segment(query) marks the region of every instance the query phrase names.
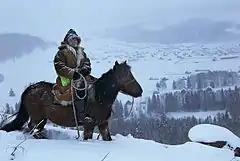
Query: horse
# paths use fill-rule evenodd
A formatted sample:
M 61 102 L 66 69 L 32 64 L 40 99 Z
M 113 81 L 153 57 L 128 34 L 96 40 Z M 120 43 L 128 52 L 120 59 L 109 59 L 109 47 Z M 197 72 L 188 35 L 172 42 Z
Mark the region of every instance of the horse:
M 104 141 L 110 141 L 112 140 L 109 129 L 109 122 L 112 112 L 112 106 L 119 92 L 132 96 L 134 98 L 141 97 L 143 92 L 142 88 L 131 72 L 131 66 L 125 61 L 120 63 L 116 60 L 113 67 L 104 73 L 92 84 L 88 90 L 89 91 L 87 96 L 86 107 L 85 112 L 94 120 L 88 123 L 78 122 L 79 126 L 83 126 L 83 140 L 93 139 L 93 132 L 95 127 L 97 126 L 99 130 L 101 136 Z M 38 125 L 37 129 L 40 134 L 43 130 L 48 120 L 57 125 L 68 127 L 76 127 L 75 117 L 74 112 L 74 108 L 70 105 L 67 107 L 60 104 L 54 104 L 54 96 L 52 90 L 54 83 L 43 81 L 42 81 L 29 85 L 23 92 L 21 97 L 19 110 L 15 119 L 3 126 L 0 130 L 6 131 L 8 132 L 18 130 L 22 130 L 25 123 L 29 121 L 28 126 L 28 130 L 32 131 L 31 130 Z M 76 94 L 82 94 L 82 91 L 75 88 Z M 76 105 L 77 110 L 79 100 L 75 99 L 73 101 Z M 77 75 L 79 78 L 80 76 L 78 73 Z M 89 93 L 91 89 L 92 94 Z

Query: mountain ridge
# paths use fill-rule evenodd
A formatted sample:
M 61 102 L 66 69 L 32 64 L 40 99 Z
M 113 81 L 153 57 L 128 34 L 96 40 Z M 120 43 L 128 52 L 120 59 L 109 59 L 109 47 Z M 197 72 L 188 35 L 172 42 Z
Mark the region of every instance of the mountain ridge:
M 191 43 L 214 43 L 234 41 L 240 41 L 240 34 L 238 33 L 227 31 L 227 29 L 234 28 L 235 30 L 239 30 L 239 24 L 235 24 L 234 22 L 228 21 L 214 21 L 209 19 L 203 18 L 191 18 L 185 20 L 178 23 L 173 24 L 163 28 L 159 28 L 159 30 L 154 30 L 143 28 L 141 24 L 136 24 L 117 28 L 113 29 L 109 29 L 102 35 L 105 37 L 115 38 L 117 40 L 129 42 L 159 43 L 166 44 Z
M 24 55 L 32 53 L 35 49 L 39 48 L 43 51 L 56 44 L 53 42 L 46 41 L 36 36 L 28 35 L 30 34 L 16 33 L 1 33 L 0 36 L 0 52 L 1 50 L 0 58 L 0 62 L 4 62 L 11 59 L 19 58 Z

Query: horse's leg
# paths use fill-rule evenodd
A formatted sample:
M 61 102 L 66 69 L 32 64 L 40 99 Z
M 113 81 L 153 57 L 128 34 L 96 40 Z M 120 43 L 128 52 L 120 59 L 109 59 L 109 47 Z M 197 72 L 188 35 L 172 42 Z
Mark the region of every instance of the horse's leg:
M 47 137 L 45 133 L 44 132 L 44 126 L 46 125 L 47 121 L 47 119 L 43 119 L 43 122 L 41 119 L 42 122 L 40 124 L 38 123 L 39 124 L 37 128 L 38 130 L 34 136 L 35 138 L 40 139 L 47 139 Z
M 98 125 L 98 127 L 99 131 L 102 136 L 102 139 L 105 141 L 111 141 L 112 139 L 110 133 L 110 131 L 108 125 L 108 121 L 106 121 Z
M 84 138 L 82 139 L 86 140 L 94 138 L 93 137 L 93 133 L 95 125 L 92 123 L 85 123 L 84 126 Z
M 35 127 L 38 131 L 37 130 L 36 134 L 32 135 L 37 139 L 43 139 L 47 137 L 45 136 L 43 131 L 44 129 L 45 124 L 46 126 L 47 120 L 48 119 L 37 120 L 39 121 L 33 121 L 32 118 L 28 125 L 30 131 L 31 131 L 30 135 L 34 132 L 32 131 Z

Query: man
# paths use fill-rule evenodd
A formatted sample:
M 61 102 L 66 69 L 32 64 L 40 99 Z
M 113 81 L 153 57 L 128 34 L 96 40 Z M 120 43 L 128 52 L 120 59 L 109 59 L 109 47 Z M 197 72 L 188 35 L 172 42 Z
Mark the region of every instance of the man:
M 70 29 L 67 33 L 63 41 L 59 47 L 57 48 L 59 49 L 54 58 L 54 65 L 56 72 L 58 76 L 56 80 L 56 84 L 53 89 L 54 97 L 55 104 L 61 104 L 67 106 L 72 104 L 71 80 L 72 80 L 75 71 L 80 71 L 83 75 L 85 77 L 89 77 L 91 72 L 91 66 L 90 59 L 89 59 L 84 51 L 84 48 L 80 46 L 81 40 L 81 39 L 73 29 Z M 79 110 L 80 110 L 80 114 L 85 118 L 84 108 L 82 104 Z M 81 101 L 84 102 L 84 100 Z

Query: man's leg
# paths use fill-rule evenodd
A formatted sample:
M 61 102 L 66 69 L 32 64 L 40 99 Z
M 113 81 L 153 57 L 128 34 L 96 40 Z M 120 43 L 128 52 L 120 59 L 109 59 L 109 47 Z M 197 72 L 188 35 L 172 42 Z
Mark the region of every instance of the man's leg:
M 75 104 L 76 110 L 76 111 L 79 123 L 80 122 L 84 122 L 89 123 L 93 121 L 92 119 L 87 113 L 85 108 L 87 108 L 86 106 L 87 102 L 84 101 L 86 100 L 78 100 L 78 102 L 77 100 Z
M 79 97 L 75 98 L 78 99 L 77 104 L 77 106 L 74 106 L 78 108 L 76 109 L 79 119 L 79 121 L 84 122 L 82 121 L 87 122 L 91 122 L 93 121 L 91 117 L 88 115 L 87 114 L 86 110 L 87 111 L 86 107 L 87 109 L 87 97 L 89 96 L 87 96 L 84 98 L 83 98 L 85 94 L 87 94 L 85 90 L 81 90 L 83 91 L 79 91 L 75 94 Z M 86 88 L 84 82 L 81 82 L 80 88 L 82 89 Z M 81 99 L 82 98 L 84 99 Z
M 71 105 L 72 103 L 72 97 L 71 88 L 71 84 L 70 84 L 66 86 L 62 86 L 60 78 L 58 77 L 56 81 L 56 83 L 53 88 L 54 98 L 54 103 L 57 104 L 67 105 Z

